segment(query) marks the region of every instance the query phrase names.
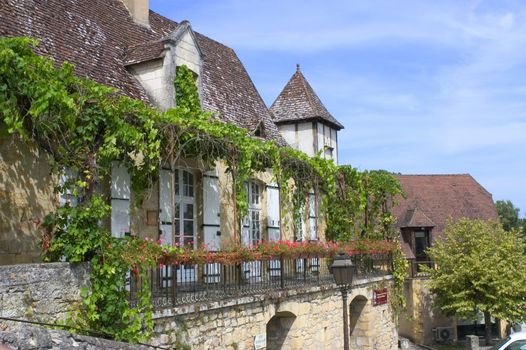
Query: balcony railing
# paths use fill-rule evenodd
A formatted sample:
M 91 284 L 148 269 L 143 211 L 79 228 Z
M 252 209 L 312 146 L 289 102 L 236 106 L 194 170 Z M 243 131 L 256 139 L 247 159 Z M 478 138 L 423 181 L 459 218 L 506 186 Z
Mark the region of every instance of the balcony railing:
M 436 264 L 432 261 L 424 261 L 410 260 L 410 274 L 412 278 L 417 278 L 426 277 L 430 276 L 428 272 L 424 271 L 424 267 L 434 268 Z
M 283 258 L 272 260 L 258 260 L 233 264 L 210 263 L 189 265 L 177 265 L 165 266 L 150 270 L 146 272 L 147 283 L 142 283 L 139 277 L 130 272 L 130 303 L 134 306 L 141 285 L 150 287 L 153 305 L 158 308 L 167 307 L 203 301 L 211 301 L 253 295 L 302 287 L 328 285 L 335 283 L 329 268 L 332 262 L 332 258 L 320 257 L 308 257 L 310 258 L 292 259 Z M 392 273 L 392 260 L 390 254 L 356 254 L 352 256 L 355 272 L 355 279 L 384 276 Z

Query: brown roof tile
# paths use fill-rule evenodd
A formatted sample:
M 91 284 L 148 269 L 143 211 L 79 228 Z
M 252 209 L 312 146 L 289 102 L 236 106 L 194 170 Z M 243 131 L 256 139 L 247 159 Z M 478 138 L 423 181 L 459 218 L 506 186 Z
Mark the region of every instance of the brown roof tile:
M 127 48 L 125 52 L 125 56 L 123 62 L 124 65 L 130 65 L 151 60 L 157 59 L 163 57 L 166 49 L 164 43 L 161 41 L 153 41 L 135 45 Z
M 340 123 L 330 114 L 312 88 L 301 72 L 298 65 L 298 68 L 270 108 L 275 124 L 299 121 L 303 121 L 319 119 L 329 124 L 338 130 L 342 129 L 345 127 Z
M 491 194 L 486 190 L 469 174 L 460 174 L 458 175 L 395 175 L 406 194 L 406 199 L 400 198 L 397 206 L 393 208 L 393 213 L 398 219 L 396 227 L 408 227 L 407 217 L 414 218 L 415 222 L 408 224 L 424 227 L 434 224 L 432 232 L 434 237 L 442 235 L 447 219 L 473 218 L 498 220 L 497 212 Z M 417 216 L 413 215 L 416 208 Z M 424 214 L 428 221 L 424 219 Z
M 408 209 L 405 217 L 400 223 L 400 227 L 434 227 L 435 225 L 433 221 L 421 210 L 417 208 L 412 209 Z
M 119 0 L 0 0 L 0 36 L 30 36 L 42 40 L 37 53 L 51 56 L 58 62 L 68 61 L 75 65 L 76 74 L 87 77 L 103 84 L 119 89 L 122 93 L 134 98 L 139 98 L 151 104 L 146 92 L 124 65 L 161 57 L 163 49 L 161 41 L 177 28 L 176 23 L 150 10 L 150 29 L 135 23 L 123 3 Z M 198 44 L 203 52 L 203 104 L 207 109 L 217 112 L 220 118 L 252 131 L 262 122 L 265 128 L 267 138 L 275 140 L 280 145 L 286 145 L 259 94 L 233 50 L 202 35 L 196 33 Z

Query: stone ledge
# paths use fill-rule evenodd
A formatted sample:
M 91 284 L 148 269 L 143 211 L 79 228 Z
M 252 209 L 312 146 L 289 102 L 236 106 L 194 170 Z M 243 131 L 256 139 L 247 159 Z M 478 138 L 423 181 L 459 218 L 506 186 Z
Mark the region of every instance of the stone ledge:
M 174 308 L 164 308 L 155 310 L 152 318 L 157 319 L 166 318 L 217 309 L 243 305 L 270 300 L 282 299 L 300 295 L 310 294 L 332 290 L 339 291 L 339 287 L 334 283 L 320 286 L 307 286 L 296 289 L 291 289 L 275 291 L 271 291 L 264 294 L 258 294 L 247 296 L 235 296 L 231 298 L 210 302 L 195 302 L 178 306 Z M 375 277 L 368 279 L 358 279 L 353 284 L 353 288 L 359 288 L 363 286 L 382 281 L 389 281 L 393 279 L 391 274 L 386 276 Z

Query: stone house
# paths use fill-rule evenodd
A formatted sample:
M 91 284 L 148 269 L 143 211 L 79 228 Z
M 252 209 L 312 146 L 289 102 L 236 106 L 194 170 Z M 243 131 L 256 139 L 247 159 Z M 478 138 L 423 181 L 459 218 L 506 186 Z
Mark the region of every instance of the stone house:
M 75 73 L 117 89 L 123 94 L 164 110 L 176 106 L 174 80 L 178 66 L 186 65 L 195 75 L 203 109 L 214 113 L 216 118 L 246 129 L 252 136 L 274 141 L 281 146 L 290 145 L 310 155 L 321 153 L 325 158 L 338 159 L 337 133 L 343 126 L 328 112 L 298 69 L 272 107 L 268 109 L 235 52 L 230 48 L 194 31 L 188 21 L 177 23 L 149 10 L 147 0 L 0 0 L 0 37 L 31 36 L 41 40 L 36 53 L 51 57 L 58 63 L 67 61 L 75 65 Z M 180 266 L 170 281 L 157 274 L 155 292 L 172 293 L 169 298 L 154 294 L 151 301 L 170 301 L 169 305 L 155 303 L 153 344 L 173 348 L 186 344 L 197 349 L 252 349 L 264 339 L 267 349 L 306 349 L 339 348 L 343 346 L 340 290 L 334 283 L 325 260 L 303 258 L 280 263 L 277 274 L 267 260 L 266 278 L 255 276 L 254 281 L 236 279 L 241 265 L 253 276 L 261 271 L 256 263 L 221 267 L 236 274 L 230 281 L 227 275 L 199 275 L 207 268 L 215 269 L 214 264 L 202 264 L 197 272 L 194 267 Z M 133 208 L 129 173 L 119 163 L 115 163 L 105 190 L 111 202 L 111 234 L 117 237 L 130 234 L 155 239 L 161 238 L 173 244 L 205 244 L 217 250 L 240 226 L 241 242 L 249 244 L 261 239 L 324 240 L 324 217 L 318 212 L 316 192 L 309 195 L 302 220 L 297 223 L 280 210 L 280 190 L 273 181 L 270 170 L 257 174 L 248 183 L 249 215 L 240 222 L 233 216 L 232 180 L 221 161 L 211 168 L 194 159 L 184 159 L 174 165 L 162 164 L 159 179 L 139 208 Z M 86 282 L 87 275 L 81 266 L 66 263 L 26 264 L 40 261 L 40 233 L 34 222 L 67 201 L 74 202 L 75 198 L 69 193 L 55 193 L 54 188 L 65 179 L 53 177 L 44 151 L 10 136 L 0 136 L 0 281 L 1 316 L 52 322 L 61 319 L 71 305 L 79 302 L 81 288 Z M 396 349 L 397 341 L 396 327 L 388 303 L 373 304 L 374 291 L 383 290 L 392 284 L 387 256 L 374 263 L 374 275 L 357 275 L 348 302 L 351 328 L 350 342 L 353 349 Z M 166 271 L 171 267 L 160 267 L 155 273 Z M 184 272 L 185 277 L 180 290 L 179 280 Z
M 279 145 L 290 145 L 311 155 L 321 151 L 326 158 L 337 160 L 337 133 L 343 126 L 329 113 L 299 70 L 292 77 L 269 111 L 233 49 L 194 31 L 188 21 L 177 23 L 149 10 L 147 0 L 77 1 L 45 1 L 3 1 L 0 10 L 0 36 L 30 36 L 41 40 L 36 53 L 52 57 L 57 63 L 67 61 L 73 64 L 77 74 L 118 89 L 121 93 L 163 110 L 176 106 L 174 80 L 178 66 L 185 65 L 195 74 L 203 110 L 214 112 L 215 117 L 243 128 L 253 136 L 275 141 Z M 231 190 L 232 180 L 221 161 L 212 170 L 194 159 L 184 159 L 174 165 L 162 164 L 159 181 L 139 209 L 130 206 L 133 195 L 126 168 L 115 163 L 107 191 L 112 200 L 111 232 L 115 236 L 136 235 L 178 244 L 206 244 L 213 249 L 219 249 L 222 243 L 229 240 L 239 225 L 243 244 L 250 244 L 262 239 L 324 239 L 324 219 L 318 212 L 316 193 L 310 194 L 303 222 L 295 222 L 280 211 L 280 192 L 269 171 L 258 174 L 248 184 L 250 202 L 249 215 L 238 224 L 232 215 L 234 203 Z M 15 137 L 3 137 L 0 141 L 0 238 L 0 265 L 39 261 L 39 233 L 33 221 L 40 219 L 63 202 L 74 200 L 69 194 L 56 195 L 53 188 L 62 180 L 50 177 L 50 170 L 42 150 L 23 144 Z
M 399 332 L 401 336 L 407 337 L 418 343 L 428 345 L 437 341 L 454 340 L 476 330 L 471 328 L 472 322 L 466 322 L 445 316 L 438 310 L 433 307 L 431 296 L 425 285 L 426 276 L 421 273 L 421 265 L 432 266 L 433 262 L 428 257 L 425 250 L 432 245 L 434 241 L 442 236 L 444 228 L 448 220 L 456 220 L 462 218 L 497 220 L 498 216 L 491 194 L 485 189 L 469 174 L 457 174 L 453 175 L 396 175 L 407 197 L 399 200 L 399 204 L 393 209 L 393 213 L 397 218 L 396 227 L 400 230 L 402 249 L 410 263 L 409 277 L 406 281 L 407 314 L 400 316 Z

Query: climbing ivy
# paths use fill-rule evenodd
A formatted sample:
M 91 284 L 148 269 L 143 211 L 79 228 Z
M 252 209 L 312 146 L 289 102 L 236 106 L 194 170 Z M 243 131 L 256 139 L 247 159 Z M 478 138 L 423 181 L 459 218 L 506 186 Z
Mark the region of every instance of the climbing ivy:
M 327 212 L 328 238 L 341 241 L 358 238 L 357 232 L 364 232 L 367 237 L 393 239 L 392 220 L 389 210 L 393 198 L 401 192 L 396 180 L 386 172 L 361 172 L 349 167 L 340 167 L 318 155 L 311 157 L 302 152 L 251 136 L 247 130 L 225 123 L 201 109 L 194 74 L 185 66 L 178 67 L 174 83 L 177 106 L 163 112 L 123 95 L 114 89 L 75 75 L 73 66 L 65 62 L 60 65 L 48 58 L 36 55 L 33 51 L 38 42 L 28 38 L 2 38 L 0 42 L 0 124 L 2 133 L 17 135 L 23 140 L 32 141 L 47 152 L 55 174 L 59 175 L 67 170 L 78 175 L 74 179 L 65 182 L 60 190 L 69 191 L 78 198 L 77 206 L 65 205 L 44 219 L 46 260 L 56 260 L 63 257 L 72 262 L 89 261 L 91 265 L 91 289 L 83 291 L 83 302 L 73 317 L 76 323 L 101 330 L 118 339 L 137 341 L 149 335 L 152 330 L 150 296 L 144 292 L 135 308 L 128 305 L 124 286 L 126 272 L 131 269 L 140 274 L 156 264 L 157 248 L 141 247 L 140 241 L 129 238 L 119 240 L 111 237 L 109 231 L 100 225 L 109 215 L 108 199 L 97 195 L 97 186 L 108 181 L 112 163 L 118 161 L 126 166 L 131 177 L 135 203 L 140 203 L 143 194 L 157 180 L 160 163 L 165 162 L 174 167 L 178 161 L 193 158 L 211 166 L 220 161 L 225 162 L 233 184 L 237 223 L 245 214 L 248 207 L 245 183 L 256 174 L 270 167 L 284 197 L 291 203 L 294 218 L 300 217 L 311 190 L 322 196 L 320 212 Z M 136 251 L 137 255 L 130 258 L 129 251 Z M 236 236 L 241 238 L 238 226 Z
M 397 197 L 404 195 L 399 182 L 389 173 L 382 170 L 361 172 L 350 166 L 339 166 L 335 178 L 337 196 L 331 199 L 334 201 L 328 208 L 328 219 L 327 237 L 334 240 L 347 240 L 359 238 L 396 239 L 399 233 L 394 229 L 394 218 L 390 210 L 395 206 Z

